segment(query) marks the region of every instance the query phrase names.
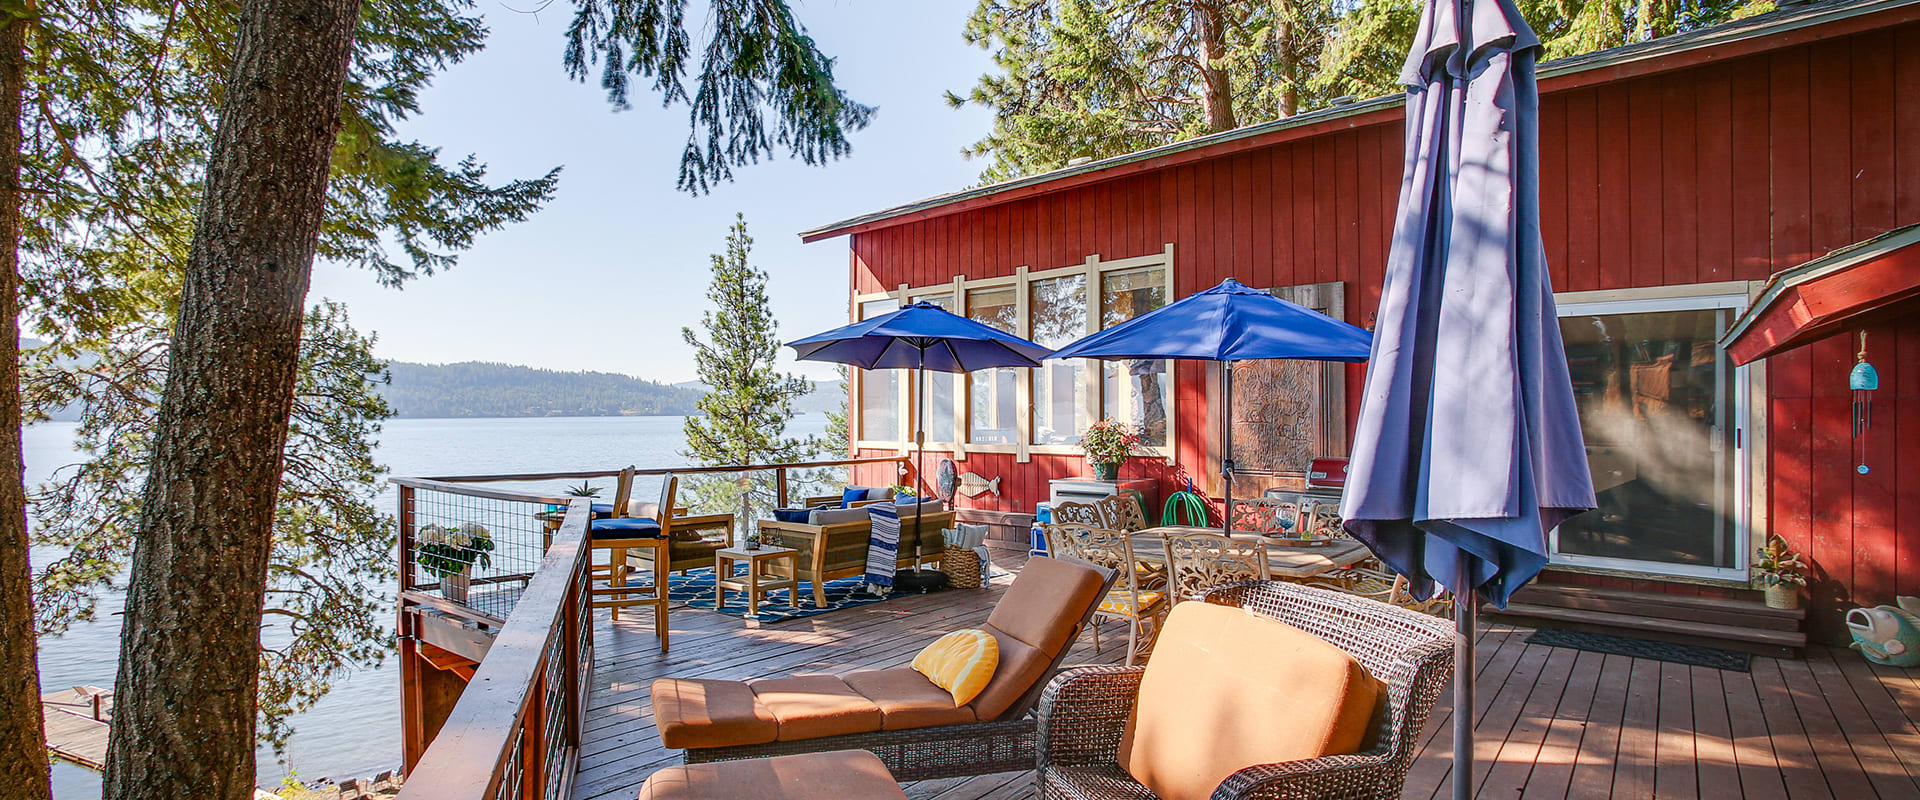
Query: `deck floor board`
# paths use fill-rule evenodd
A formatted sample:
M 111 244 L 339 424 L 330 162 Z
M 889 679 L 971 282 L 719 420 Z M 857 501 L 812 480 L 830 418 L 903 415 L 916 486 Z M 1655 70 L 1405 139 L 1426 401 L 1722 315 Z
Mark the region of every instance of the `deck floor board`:
M 1482 797 L 1552 797 L 1743 796 L 1751 798 L 1920 798 L 1920 671 L 1866 665 L 1855 652 L 1815 647 L 1806 662 L 1755 658 L 1751 674 L 1527 644 L 1528 629 L 1493 624 L 1480 631 L 1476 729 Z M 598 616 L 594 681 L 573 797 L 583 800 L 630 800 L 651 772 L 679 762 L 679 753 L 659 746 L 647 694 L 652 679 L 669 676 L 748 679 L 805 672 L 841 672 L 902 666 L 926 643 L 943 633 L 983 621 L 1004 588 L 908 596 L 799 620 L 763 625 L 692 609 L 673 609 L 671 652 L 657 652 L 650 615 Z M 1450 795 L 1452 738 L 1449 697 L 1443 697 L 1420 741 L 1405 797 L 1424 799 Z M 908 783 L 906 793 L 916 800 L 1026 800 L 1035 796 L 1031 772 Z M 1075 643 L 1069 664 L 1116 663 L 1124 659 L 1124 631 L 1109 623 L 1098 655 L 1085 634 Z M 1002 550 L 995 564 L 1014 570 L 1025 558 Z

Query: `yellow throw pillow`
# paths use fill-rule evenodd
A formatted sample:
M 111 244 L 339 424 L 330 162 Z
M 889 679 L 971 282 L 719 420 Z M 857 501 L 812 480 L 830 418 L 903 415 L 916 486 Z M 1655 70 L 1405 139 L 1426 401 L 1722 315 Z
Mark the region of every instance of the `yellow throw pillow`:
M 963 629 L 947 634 L 924 648 L 912 661 L 912 668 L 953 695 L 956 706 L 965 706 L 984 690 L 993 675 L 999 661 L 999 646 L 992 635 L 980 629 Z

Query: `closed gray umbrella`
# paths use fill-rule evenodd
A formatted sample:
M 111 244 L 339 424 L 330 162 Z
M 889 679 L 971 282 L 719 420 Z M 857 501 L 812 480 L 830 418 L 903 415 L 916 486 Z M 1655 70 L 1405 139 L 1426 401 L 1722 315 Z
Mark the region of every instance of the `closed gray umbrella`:
M 1594 496 L 1546 267 L 1539 225 L 1538 97 L 1534 78 L 1539 42 L 1511 0 L 1429 0 L 1401 79 L 1407 87 L 1407 147 L 1400 201 L 1343 504 L 1346 529 L 1411 582 L 1415 597 L 1430 598 L 1436 582 L 1455 591 L 1459 638 L 1456 645 L 1454 797 L 1472 796 L 1473 639 L 1476 592 L 1500 607 L 1547 563 L 1548 530 L 1594 505 Z

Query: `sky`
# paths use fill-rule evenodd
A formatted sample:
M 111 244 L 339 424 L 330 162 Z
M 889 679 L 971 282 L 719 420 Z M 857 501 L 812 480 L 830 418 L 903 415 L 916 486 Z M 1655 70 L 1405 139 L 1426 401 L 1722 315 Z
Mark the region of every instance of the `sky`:
M 421 97 L 421 113 L 401 124 L 401 135 L 441 148 L 447 162 L 471 152 L 500 180 L 538 176 L 556 165 L 564 167 L 554 199 L 528 221 L 485 235 L 450 270 L 392 289 L 379 286 L 371 272 L 334 264 L 317 264 L 308 300 L 333 299 L 347 305 L 356 329 L 377 334 L 376 353 L 386 359 L 433 363 L 481 360 L 557 369 L 617 372 L 669 383 L 696 378 L 691 349 L 681 341 L 680 328 L 701 324 L 711 254 L 719 252 L 736 211 L 744 213 L 754 240 L 753 263 L 770 275 L 768 291 L 781 338 L 791 340 L 846 323 L 849 255 L 845 236 L 803 246 L 798 231 L 975 184 L 983 165 L 959 154 L 989 130 L 991 113 L 975 107 L 950 109 L 942 96 L 947 89 L 963 95 L 992 65 L 989 53 L 964 43 L 961 32 L 974 0 L 788 0 L 823 52 L 836 59 L 835 77 L 854 100 L 879 108 L 870 126 L 851 135 L 852 155 L 818 168 L 784 158 L 735 170 L 735 181 L 696 197 L 673 188 L 688 127 L 685 107 L 661 109 L 656 96 L 635 91 L 630 111 L 614 112 L 597 84 L 569 81 L 561 62 L 571 4 L 559 1 L 529 14 L 542 0 L 479 0 L 491 33 L 486 48 L 440 75 Z M 831 365 L 793 363 L 783 347 L 784 367 L 812 378 L 832 378 Z M 698 42 L 707 30 L 697 4 L 689 4 L 689 22 Z

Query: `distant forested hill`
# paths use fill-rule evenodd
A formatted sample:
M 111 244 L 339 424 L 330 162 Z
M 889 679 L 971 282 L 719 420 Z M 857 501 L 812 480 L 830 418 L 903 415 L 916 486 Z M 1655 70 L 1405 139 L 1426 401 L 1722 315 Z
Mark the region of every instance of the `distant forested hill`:
M 702 393 L 624 375 L 598 372 L 565 372 L 489 362 L 470 362 L 436 365 L 394 361 L 390 365 L 392 382 L 382 390 L 398 417 L 440 418 L 451 417 L 632 416 L 692 414 Z

